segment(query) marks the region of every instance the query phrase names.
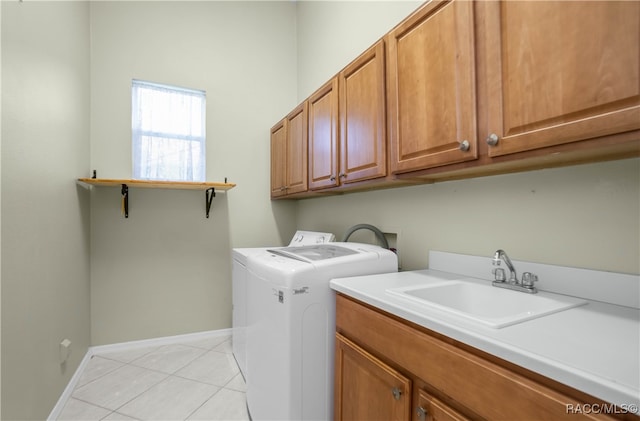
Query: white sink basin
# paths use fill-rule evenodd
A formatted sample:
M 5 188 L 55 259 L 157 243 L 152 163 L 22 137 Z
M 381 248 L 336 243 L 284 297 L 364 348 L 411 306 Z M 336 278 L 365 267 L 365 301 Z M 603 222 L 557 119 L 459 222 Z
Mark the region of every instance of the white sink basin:
M 499 288 L 475 282 L 461 281 L 449 281 L 433 284 L 391 289 L 386 290 L 389 294 L 410 300 L 427 308 L 440 310 L 460 316 L 496 328 L 500 328 L 586 304 L 586 301 L 571 297 L 546 293 L 531 294 Z

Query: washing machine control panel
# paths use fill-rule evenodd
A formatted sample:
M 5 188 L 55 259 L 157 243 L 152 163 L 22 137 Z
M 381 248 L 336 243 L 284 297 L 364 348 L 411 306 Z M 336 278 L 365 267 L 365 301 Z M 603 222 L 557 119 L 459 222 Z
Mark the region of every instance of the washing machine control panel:
M 289 247 L 294 246 L 308 245 L 317 244 L 321 244 L 329 242 L 333 242 L 335 238 L 334 234 L 330 233 L 317 232 L 298 230 L 293 237 L 290 243 L 289 242 Z

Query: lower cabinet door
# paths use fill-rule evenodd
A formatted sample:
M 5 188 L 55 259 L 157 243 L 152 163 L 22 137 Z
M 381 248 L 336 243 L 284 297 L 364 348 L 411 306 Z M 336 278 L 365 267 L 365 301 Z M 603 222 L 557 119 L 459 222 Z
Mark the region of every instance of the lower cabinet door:
M 335 420 L 354 420 L 406 421 L 411 419 L 411 380 L 401 374 L 341 335 L 336 333 L 335 392 Z
M 418 393 L 418 401 L 416 405 L 416 414 L 418 421 L 469 421 L 470 419 L 466 417 L 444 403 L 430 395 L 421 389 Z

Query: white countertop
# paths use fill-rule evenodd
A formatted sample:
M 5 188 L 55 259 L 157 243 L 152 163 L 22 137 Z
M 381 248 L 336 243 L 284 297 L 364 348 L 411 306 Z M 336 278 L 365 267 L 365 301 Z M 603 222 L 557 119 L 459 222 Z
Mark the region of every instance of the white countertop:
M 637 414 L 640 403 L 640 309 L 590 300 L 585 305 L 498 329 L 490 327 L 435 309 L 428 309 L 408 300 L 391 295 L 385 290 L 457 279 L 467 279 L 468 276 L 433 270 L 425 270 L 335 279 L 330 284 L 332 289 L 402 318 L 523 367 L 628 410 Z M 478 279 L 483 284 L 490 281 Z

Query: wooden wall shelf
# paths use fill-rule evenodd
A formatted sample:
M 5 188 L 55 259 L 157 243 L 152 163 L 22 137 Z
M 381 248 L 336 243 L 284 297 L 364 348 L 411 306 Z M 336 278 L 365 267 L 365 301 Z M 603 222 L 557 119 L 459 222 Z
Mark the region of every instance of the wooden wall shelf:
M 102 187 L 121 187 L 122 201 L 122 208 L 125 218 L 128 218 L 128 209 L 129 187 L 140 188 L 168 189 L 191 190 L 205 190 L 206 216 L 208 219 L 209 217 L 212 200 L 215 196 L 216 189 L 219 191 L 227 191 L 237 186 L 233 183 L 227 183 L 225 178 L 225 183 L 215 182 L 189 182 L 167 181 L 142 180 L 126 179 L 110 179 L 88 178 L 79 178 L 77 183 L 89 187 L 93 186 Z
M 111 179 L 89 178 L 79 178 L 78 182 L 94 186 L 103 186 L 118 187 L 125 184 L 131 187 L 169 189 L 205 190 L 212 188 L 221 191 L 226 191 L 231 189 L 237 185 L 233 183 L 207 182 L 189 182 L 167 181 L 140 180 L 128 179 Z

